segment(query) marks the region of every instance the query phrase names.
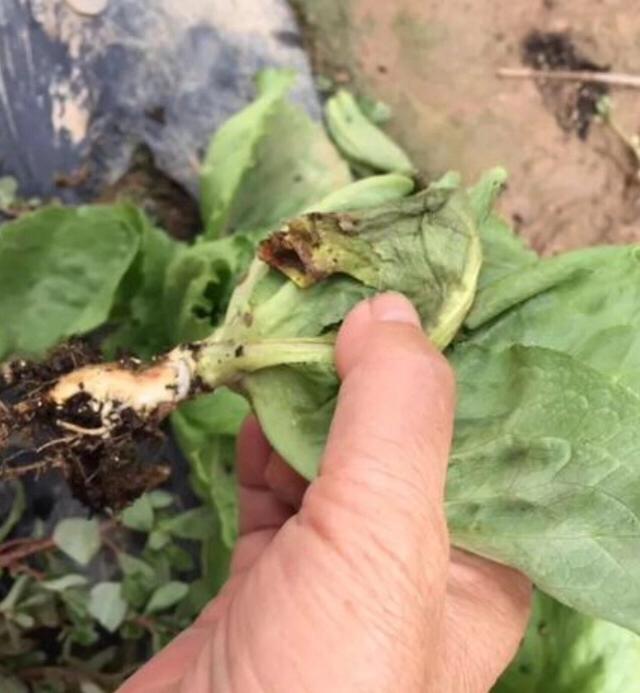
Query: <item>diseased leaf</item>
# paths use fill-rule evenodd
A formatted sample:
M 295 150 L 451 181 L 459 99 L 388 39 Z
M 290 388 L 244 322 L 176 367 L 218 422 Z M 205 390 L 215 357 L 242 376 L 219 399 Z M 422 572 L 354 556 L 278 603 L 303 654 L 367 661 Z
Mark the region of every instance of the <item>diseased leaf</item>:
M 87 565 L 99 550 L 101 543 L 100 529 L 96 519 L 69 518 L 60 521 L 56 526 L 52 539 L 58 548 L 81 565 Z
M 515 346 L 502 351 L 460 346 L 452 355 L 459 382 L 455 441 L 447 482 L 447 519 L 454 544 L 516 567 L 528 575 L 542 590 L 583 612 L 640 631 L 640 487 L 636 452 L 640 447 L 640 397 L 568 355 L 545 349 Z
M 640 688 L 638 673 L 640 669 L 640 637 L 625 629 L 605 621 L 590 618 L 564 606 L 542 593 L 536 592 L 534 600 L 534 607 L 523 645 L 515 659 L 493 689 L 493 693 L 618 693 L 622 691 L 636 693 Z
M 325 112 L 328 129 L 337 146 L 346 157 L 358 164 L 363 164 L 375 171 L 392 172 L 412 175 L 415 171 L 413 164 L 403 150 L 372 122 L 364 115 L 353 96 L 345 90 L 341 89 L 327 101 Z
M 424 327 L 436 344 L 443 348 L 455 334 L 471 302 L 480 265 L 480 251 L 474 215 L 464 192 L 451 187 L 455 181 L 448 179 L 422 193 L 376 208 L 348 214 L 312 215 L 289 221 L 284 230 L 271 236 L 262 246 L 261 254 L 278 272 L 254 261 L 243 284 L 239 285 L 231 300 L 225 321 L 215 337 L 235 343 L 264 343 L 267 350 L 270 340 L 281 340 L 282 357 L 279 363 L 277 350 L 271 356 L 273 365 L 245 375 L 239 384 L 248 395 L 274 448 L 309 479 L 315 475 L 333 411 L 338 383 L 331 354 L 332 335 L 349 310 L 360 300 L 383 290 L 399 290 L 411 299 L 422 316 Z M 308 350 L 309 357 L 288 365 L 285 356 L 289 344 Z M 330 355 L 321 363 L 311 363 L 314 351 Z
M 262 243 L 260 256 L 303 288 L 316 284 L 322 289 L 328 285 L 321 280 L 334 275 L 347 275 L 366 287 L 379 291 L 394 289 L 403 293 L 413 302 L 423 319 L 424 327 L 436 345 L 445 346 L 453 337 L 472 302 L 481 262 L 481 252 L 474 215 L 463 192 L 441 186 L 383 206 L 344 215 L 337 214 L 313 215 L 290 220 L 283 231 L 274 234 Z
M 0 360 L 17 355 L 39 356 L 60 341 L 70 336 L 83 334 L 99 326 L 108 318 L 119 285 L 138 251 L 140 234 L 130 209 L 125 205 L 74 208 L 50 207 L 24 216 L 3 226 L 0 235 L 0 313 L 2 320 L 0 327 Z
M 163 611 L 175 605 L 185 597 L 189 589 L 188 585 L 182 582 L 176 581 L 171 581 L 155 589 L 145 609 L 145 613 L 151 614 Z
M 90 591 L 89 612 L 104 628 L 110 632 L 115 632 L 120 626 L 124 620 L 127 610 L 127 604 L 122 595 L 122 590 L 120 582 L 103 582 L 96 584 Z

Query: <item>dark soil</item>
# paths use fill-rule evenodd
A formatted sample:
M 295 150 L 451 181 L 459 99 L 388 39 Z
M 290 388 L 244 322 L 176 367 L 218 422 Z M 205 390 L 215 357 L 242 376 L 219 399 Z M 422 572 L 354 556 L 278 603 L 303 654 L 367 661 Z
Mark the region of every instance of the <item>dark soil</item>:
M 184 188 L 170 178 L 157 167 L 148 148 L 140 147 L 134 156 L 131 166 L 126 174 L 112 185 L 105 189 L 96 200 L 97 203 L 107 203 L 122 199 L 129 200 L 142 208 L 145 212 L 174 238 L 184 241 L 192 239 L 202 228 L 198 206 L 196 202 Z
M 597 112 L 597 102 L 609 92 L 607 85 L 590 82 L 562 83 L 537 79 L 537 85 L 545 101 L 554 114 L 559 125 L 567 132 L 575 131 L 581 139 L 586 140 L 591 123 Z M 534 29 L 522 41 L 522 60 L 527 65 L 538 70 L 607 71 L 606 67 L 599 65 L 579 52 L 568 33 L 554 32 L 543 32 Z
M 164 438 L 159 428 L 159 422 L 142 420 L 131 408 L 122 410 L 114 427 L 106 434 L 98 433 L 103 421 L 87 393 L 78 392 L 61 406 L 55 405 L 46 394 L 59 377 L 77 368 L 99 362 L 99 356 L 92 348 L 81 342 L 75 342 L 55 349 L 45 361 L 38 363 L 21 360 L 5 366 L 0 377 L 0 478 L 14 478 L 33 473 L 43 474 L 54 469 L 59 470 L 67 479 L 75 497 L 94 510 L 119 510 L 147 490 L 163 483 L 169 476 L 169 467 L 162 463 Z

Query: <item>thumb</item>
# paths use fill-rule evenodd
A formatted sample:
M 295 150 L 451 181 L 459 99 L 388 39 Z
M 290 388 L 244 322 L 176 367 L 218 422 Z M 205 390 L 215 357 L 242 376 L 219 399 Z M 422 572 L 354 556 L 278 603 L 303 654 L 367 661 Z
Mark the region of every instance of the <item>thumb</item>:
M 417 313 L 407 299 L 397 294 L 382 294 L 360 304 L 348 315 L 339 333 L 336 348 L 336 364 L 342 382 L 335 414 L 318 478 L 309 488 L 302 510 L 333 543 L 355 559 L 357 554 L 369 564 L 373 557 L 380 557 L 379 569 L 386 570 L 390 558 L 401 570 L 428 575 L 439 593 L 444 593 L 448 560 L 448 542 L 443 506 L 444 486 L 452 429 L 454 402 L 454 379 L 448 363 L 423 334 Z

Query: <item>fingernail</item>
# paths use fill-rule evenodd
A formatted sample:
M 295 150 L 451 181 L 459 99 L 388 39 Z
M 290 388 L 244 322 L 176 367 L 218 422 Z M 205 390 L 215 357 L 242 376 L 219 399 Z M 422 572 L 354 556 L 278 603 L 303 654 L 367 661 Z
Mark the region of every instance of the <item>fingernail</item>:
M 375 320 L 383 322 L 396 322 L 421 326 L 420 318 L 416 310 L 410 301 L 400 293 L 386 293 L 375 296 L 370 303 L 372 316 Z

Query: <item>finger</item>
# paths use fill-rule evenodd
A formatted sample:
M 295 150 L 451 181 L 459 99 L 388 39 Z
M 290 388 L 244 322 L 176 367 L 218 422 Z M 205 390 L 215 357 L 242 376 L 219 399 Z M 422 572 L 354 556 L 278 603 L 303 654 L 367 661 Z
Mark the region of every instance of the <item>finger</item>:
M 238 484 L 250 487 L 257 487 L 264 486 L 264 470 L 272 450 L 271 446 L 263 433 L 255 416 L 249 415 L 245 420 L 238 435 L 236 454 L 236 469 Z
M 291 508 L 278 499 L 267 483 L 265 474 L 271 453 L 271 448 L 254 417 L 249 417 L 243 426 L 238 439 L 237 462 L 239 517 L 239 534 L 242 536 L 256 531 L 280 527 L 292 513 Z
M 448 542 L 443 510 L 444 483 L 453 422 L 454 390 L 452 373 L 446 361 L 424 336 L 416 311 L 405 298 L 396 294 L 385 294 L 360 304 L 347 317 L 339 334 L 336 349 L 337 367 L 342 380 L 337 407 L 322 462 L 320 476 L 311 486 L 303 504 L 303 515 L 345 552 L 363 555 L 382 554 L 415 572 L 427 572 L 433 588 L 444 594 L 448 556 Z
M 532 593 L 532 583 L 522 574 L 510 568 L 456 549 L 452 554 L 446 604 L 446 658 L 448 671 L 459 673 L 460 680 L 453 686 L 453 690 L 489 690 L 514 657 L 523 637 L 530 614 Z M 469 666 L 468 643 L 473 643 L 474 666 Z M 472 676 L 474 680 L 465 680 L 464 675 Z
M 308 487 L 308 482 L 289 465 L 285 462 L 281 456 L 274 452 L 270 456 L 265 473 L 266 482 L 273 491 L 277 498 L 291 507 L 295 510 L 299 509 L 305 492 Z
M 267 483 L 265 474 L 271 454 L 271 448 L 254 417 L 248 417 L 243 426 L 238 438 L 237 455 L 238 500 L 239 510 L 239 537 L 234 549 L 230 570 L 233 575 L 248 569 L 262 553 L 277 531 L 293 513 L 293 509 L 279 499 Z
M 385 472 L 421 488 L 430 499 L 442 500 L 452 429 L 454 401 L 454 384 L 452 371 L 444 358 L 425 337 L 416 311 L 405 298 L 397 294 L 383 294 L 358 306 L 348 317 L 339 335 L 336 348 L 336 362 L 342 381 L 339 400 L 323 464 L 323 473 L 343 473 L 367 479 L 371 473 Z

